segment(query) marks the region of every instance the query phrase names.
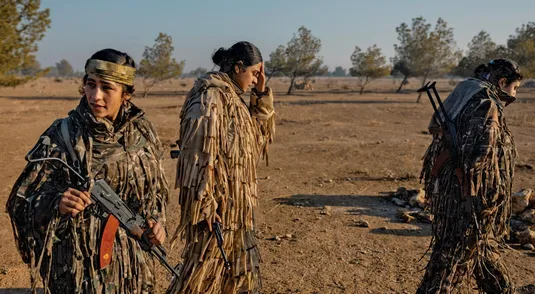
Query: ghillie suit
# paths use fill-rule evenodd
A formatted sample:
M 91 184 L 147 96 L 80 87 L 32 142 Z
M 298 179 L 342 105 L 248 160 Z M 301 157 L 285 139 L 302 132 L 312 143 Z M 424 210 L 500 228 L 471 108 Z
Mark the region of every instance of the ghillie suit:
M 253 89 L 249 107 L 240 96 L 243 92 L 226 74 L 219 72 L 212 72 L 197 80 L 187 97 L 181 113 L 181 123 L 179 145 L 181 151 L 178 161 L 176 187 L 180 189 L 179 202 L 181 206 L 181 221 L 174 238 L 180 234 L 185 241 L 180 278 L 173 281 L 167 293 L 200 293 L 204 294 L 217 293 L 256 293 L 261 287 L 259 265 L 261 261 L 254 234 L 254 210 L 258 203 L 256 166 L 261 156 L 267 156 L 267 145 L 272 141 L 275 129 L 272 91 L 268 87 L 265 93 L 257 93 Z M 209 231 L 206 220 L 212 220 L 216 213 L 220 216 L 224 240 L 223 247 L 230 261 L 231 269 L 226 270 L 214 233 Z
M 425 191 L 430 200 L 430 209 L 434 215 L 432 247 L 432 253 L 423 278 L 417 293 L 458 293 L 475 278 L 479 290 L 488 293 L 512 293 L 512 283 L 501 260 L 498 249 L 508 235 L 508 224 L 511 214 L 511 194 L 516 153 L 513 137 L 507 126 L 503 113 L 504 101 L 511 102 L 515 99 L 489 83 L 476 79 L 467 79 L 458 85 L 445 102 L 446 110 L 456 124 L 459 162 L 458 166 L 440 156 L 448 148 L 434 116 L 429 127 L 434 139 L 426 152 L 421 177 L 425 182 Z M 456 167 L 460 167 L 462 187 L 455 171 Z
M 61 215 L 58 206 L 62 194 L 67 188 L 82 189 L 76 186 L 78 178 L 62 165 L 49 161 L 28 164 L 16 182 L 7 202 L 7 210 L 11 218 L 16 242 L 23 261 L 29 265 L 34 292 L 40 275 L 44 285 L 45 293 L 150 293 L 155 291 L 155 262 L 150 254 L 142 250 L 136 240 L 132 238 L 120 227 L 112 237 L 113 246 L 110 263 L 101 270 L 99 244 L 107 222 L 96 216 L 95 205 L 90 206 L 73 217 Z M 72 165 L 74 161 L 70 152 L 74 151 L 83 173 L 93 179 L 104 179 L 132 210 L 145 218 L 158 217 L 160 222 L 165 223 L 165 211 L 169 190 L 160 162 L 163 154 L 162 146 L 151 124 L 144 116 L 144 112 L 128 101 L 122 106 L 115 122 L 94 117 L 84 96 L 76 109 L 70 112 L 67 118 L 57 120 L 43 133 L 42 138 L 31 151 L 31 158 L 57 157 Z M 65 140 L 70 141 L 72 150 L 66 146 Z M 69 132 L 67 137 L 64 131 Z

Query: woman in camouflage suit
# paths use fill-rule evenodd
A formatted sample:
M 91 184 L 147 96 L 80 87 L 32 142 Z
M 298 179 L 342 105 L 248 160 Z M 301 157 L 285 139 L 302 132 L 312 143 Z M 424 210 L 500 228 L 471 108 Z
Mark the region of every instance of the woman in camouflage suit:
M 135 240 L 128 236 L 113 217 L 102 219 L 95 215 L 99 208 L 91 204 L 90 195 L 75 175 L 62 165 L 51 161 L 39 162 L 29 162 L 15 184 L 7 203 L 7 209 L 11 217 L 18 248 L 23 260 L 30 268 L 32 289 L 36 288 L 39 274 L 46 293 L 154 293 L 155 283 L 155 262 L 149 254 L 143 251 Z M 162 146 L 151 123 L 145 117 L 143 111 L 130 102 L 134 90 L 135 64 L 132 58 L 126 54 L 112 49 L 105 49 L 96 53 L 86 62 L 83 86 L 80 90 L 84 95 L 76 108 L 70 112 L 68 117 L 56 120 L 43 134 L 38 142 L 28 155 L 30 159 L 54 157 L 64 160 L 84 176 L 93 179 L 104 179 L 132 210 L 147 219 L 152 231 L 149 235 L 150 241 L 156 245 L 164 242 L 165 209 L 169 191 L 161 164 Z
M 503 111 L 505 106 L 513 102 L 522 77 L 515 62 L 498 58 L 478 67 L 475 71 L 475 76 L 460 83 L 445 101 L 446 111 L 456 125 L 458 148 L 458 162 L 453 163 L 447 155 L 448 144 L 434 115 L 429 128 L 433 136 L 433 140 L 426 153 L 421 177 L 425 180 L 425 189 L 431 203 L 431 210 L 435 217 L 433 227 L 432 253 L 422 281 L 417 293 L 454 293 L 462 291 L 462 286 L 470 284 L 471 278 L 475 277 L 478 288 L 485 293 L 512 293 L 512 284 L 504 265 L 500 260 L 498 248 L 508 233 L 508 225 L 511 214 L 511 194 L 516 153 L 513 137 L 506 123 Z
M 211 72 L 198 79 L 187 97 L 181 113 L 180 138 L 178 142 L 181 152 L 178 163 L 176 187 L 180 189 L 181 220 L 175 236 L 180 235 L 186 240 L 180 278 L 173 282 L 167 293 L 231 294 L 236 293 L 257 293 L 260 289 L 259 254 L 254 235 L 254 210 L 258 203 L 256 166 L 261 156 L 267 154 L 267 144 L 272 141 L 274 133 L 274 115 L 272 90 L 265 86 L 264 64 L 258 48 L 247 42 L 239 42 L 227 50 L 221 48 L 213 56 L 213 62 L 221 68 L 219 72 Z M 230 262 L 230 269 L 226 269 L 212 228 L 215 222 L 221 222 L 224 240 L 223 247 Z M 241 97 L 251 84 L 255 85 L 251 92 L 249 106 Z

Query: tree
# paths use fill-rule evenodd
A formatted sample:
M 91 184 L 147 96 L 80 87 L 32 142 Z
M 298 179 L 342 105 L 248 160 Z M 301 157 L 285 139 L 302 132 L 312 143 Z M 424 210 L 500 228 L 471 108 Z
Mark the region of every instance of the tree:
M 47 70 L 43 71 L 39 62 L 36 60 L 34 55 L 31 55 L 28 60 L 28 61 L 25 65 L 21 67 L 20 72 L 20 74 L 24 76 L 28 76 L 32 77 L 41 74 L 41 72 L 47 73 Z
M 359 78 L 360 84 L 360 94 L 362 95 L 365 87 L 368 83 L 375 79 L 382 77 L 387 76 L 391 71 L 390 67 L 386 65 L 386 57 L 381 53 L 381 49 L 374 45 L 368 48 L 366 52 L 362 52 L 362 50 L 356 45 L 355 50 L 351 57 L 351 59 L 353 66 L 350 70 L 350 74 Z
M 62 77 L 69 77 L 73 76 L 74 72 L 72 65 L 66 60 L 64 59 L 63 58 L 60 62 L 56 63 L 56 67 L 58 71 L 58 75 Z
M 310 30 L 303 26 L 298 29 L 298 34 L 293 36 L 293 37 L 288 43 L 285 50 L 286 62 L 285 72 L 291 79 L 289 88 L 287 94 L 290 95 L 296 78 L 303 75 L 306 79 L 321 72 L 325 72 L 326 68 L 322 66 L 323 62 L 322 58 L 317 56 L 321 48 L 321 40 L 313 36 Z
M 59 75 L 57 67 L 53 66 L 49 66 L 51 67 L 46 68 L 47 72 L 46 77 L 58 77 Z
M 396 91 L 397 93 L 401 92 L 403 85 L 408 84 L 408 78 L 412 76 L 412 72 L 410 68 L 409 67 L 407 62 L 403 60 L 395 61 L 394 59 L 394 63 L 391 75 L 395 77 L 401 77 L 403 78 L 401 83 Z
M 312 35 L 310 30 L 303 26 L 298 29 L 298 35 L 294 34 L 293 38 L 288 42 L 286 47 L 280 45 L 275 51 L 270 54 L 270 61 L 266 62 L 266 67 L 269 75 L 268 80 L 274 75 L 279 72 L 284 75 L 290 77 L 291 79 L 287 94 L 290 95 L 297 77 L 304 77 L 306 81 L 312 76 L 328 74 L 328 68 L 324 66 L 322 58 L 317 56 L 321 48 L 321 41 Z
M 199 67 L 198 68 L 191 71 L 187 74 L 184 76 L 193 77 L 198 77 L 202 76 L 208 72 L 207 68 Z
M 466 54 L 461 60 L 457 66 L 453 69 L 452 74 L 457 75 L 463 77 L 467 77 L 472 76 L 475 68 L 480 64 L 489 62 L 491 59 L 499 57 L 496 55 L 498 47 L 492 40 L 490 36 L 487 32 L 482 30 L 474 37 L 468 45 L 468 49 Z
M 143 97 L 146 97 L 153 86 L 160 82 L 173 78 L 179 77 L 182 73 L 186 61 L 177 62 L 172 56 L 174 49 L 172 42 L 172 38 L 168 35 L 160 32 L 159 35 L 155 40 L 153 47 L 145 47 L 145 48 L 139 68 L 139 73 L 143 78 L 144 90 Z
M 332 71 L 331 76 L 336 77 L 343 77 L 347 76 L 347 70 L 340 66 L 337 66 L 333 72 Z
M 286 49 L 283 45 L 279 45 L 276 50 L 270 54 L 270 60 L 265 62 L 265 69 L 268 76 L 266 83 L 267 84 L 272 77 L 278 74 L 282 74 L 285 70 L 287 65 L 286 62 Z
M 13 0 L 9 1 L 2 1 L 0 8 L 0 86 L 15 86 L 26 82 L 47 73 L 45 71 L 41 71 L 29 76 L 19 76 L 20 69 L 31 67 L 35 60 L 33 53 L 37 51 L 38 48 L 36 43 L 44 37 L 44 33 L 50 26 L 50 14 L 48 9 L 40 10 L 40 0 Z
M 516 34 L 510 36 L 507 42 L 508 49 L 510 53 L 511 58 L 517 62 L 521 68 L 523 75 L 528 78 L 535 77 L 535 22 L 529 22 L 516 29 Z
M 452 28 L 448 28 L 447 23 L 441 18 L 438 19 L 433 31 L 431 31 L 431 24 L 426 23 L 426 21 L 423 17 L 413 18 L 411 28 L 405 22 L 395 29 L 398 34 L 399 44 L 394 45 L 396 55 L 394 59 L 394 64 L 403 61 L 413 76 L 417 76 L 422 77 L 422 86 L 426 83 L 427 79 L 432 76 L 439 76 L 450 71 L 457 63 L 462 53 L 456 47 Z M 421 92 L 418 96 L 417 102 L 420 102 Z

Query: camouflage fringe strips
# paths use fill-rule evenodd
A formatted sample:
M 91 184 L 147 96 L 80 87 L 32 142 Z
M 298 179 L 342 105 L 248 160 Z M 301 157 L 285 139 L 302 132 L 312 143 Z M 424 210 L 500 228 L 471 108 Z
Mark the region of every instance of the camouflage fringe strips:
M 432 173 L 433 166 L 440 153 L 446 149 L 442 136 L 438 134 L 433 134 L 433 140 L 424 157 L 424 166 L 421 176 L 425 181 L 426 194 L 430 199 L 431 211 L 434 215 L 433 236 L 431 245 L 432 253 L 420 286 L 417 293 L 457 293 L 469 290 L 471 282 L 474 277 L 479 289 L 485 293 L 512 293 L 512 285 L 506 269 L 500 258 L 498 249 L 508 234 L 508 224 L 511 213 L 511 197 L 514 163 L 516 152 L 512 135 L 507 127 L 502 111 L 502 106 L 495 89 L 485 89 L 472 97 L 456 121 L 460 151 L 460 158 L 465 181 L 469 195 L 461 195 L 461 189 L 451 162 L 447 162 L 436 177 Z
M 224 73 L 209 73 L 197 81 L 187 97 L 181 113 L 181 124 L 179 145 L 181 152 L 177 166 L 177 174 L 176 187 L 180 189 L 179 202 L 181 206 L 181 219 L 173 240 L 180 235 L 185 241 L 185 247 L 182 255 L 183 261 L 180 278 L 172 283 L 167 293 L 204 293 L 256 293 L 261 287 L 259 265 L 261 261 L 254 235 L 254 209 L 258 203 L 256 166 L 261 156 L 267 154 L 267 144 L 272 142 L 275 128 L 272 93 L 270 89 L 262 96 L 252 93 L 249 107 L 240 98 L 241 91 Z M 226 270 L 215 236 L 207 228 L 206 219 L 212 219 L 216 212 L 221 217 L 224 240 L 223 245 L 232 267 L 230 271 Z
M 13 226 L 16 243 L 23 260 L 30 267 L 31 285 L 34 292 L 38 286 L 39 274 L 46 293 L 149 293 L 155 291 L 155 262 L 152 257 L 141 249 L 136 241 L 128 236 L 122 228 L 117 231 L 111 263 L 103 270 L 99 270 L 98 245 L 105 223 L 92 213 L 96 206 L 91 206 L 74 217 L 59 215 L 58 205 L 61 194 L 69 187 L 80 189 L 76 184 L 76 177 L 70 175 L 69 170 L 56 163 L 28 163 L 15 184 L 6 205 Z M 144 112 L 129 102 L 121 108 L 116 125 L 105 119 L 96 119 L 92 114 L 84 97 L 77 108 L 67 118 L 56 121 L 42 134 L 50 139 L 50 144 L 40 140 L 33 149 L 33 158 L 54 157 L 60 158 L 72 165 L 72 160 L 61 135 L 60 125 L 67 122 L 72 145 L 80 160 L 83 172 L 89 171 L 92 178 L 105 179 L 109 184 L 135 212 L 145 217 L 158 216 L 161 222 L 165 224 L 165 211 L 169 190 L 163 169 L 160 162 L 163 155 L 162 146 L 151 124 L 144 117 Z

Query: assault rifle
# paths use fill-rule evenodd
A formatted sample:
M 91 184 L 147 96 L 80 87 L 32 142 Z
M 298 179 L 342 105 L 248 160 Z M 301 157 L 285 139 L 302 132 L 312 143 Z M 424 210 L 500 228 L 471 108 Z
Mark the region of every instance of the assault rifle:
M 462 195 L 464 192 L 464 183 L 459 160 L 459 148 L 457 140 L 457 130 L 455 124 L 448 114 L 440 97 L 436 88 L 436 81 L 431 83 L 429 82 L 417 91 L 419 93 L 426 92 L 434 110 L 436 120 L 440 126 L 447 145 L 448 149 L 438 156 L 435 162 L 437 168 L 433 167 L 433 173 L 436 177 L 446 161 L 451 160 L 455 168 L 455 172 L 460 184 Z M 431 95 L 434 94 L 435 98 Z
M 96 212 L 97 217 L 105 219 L 109 214 L 113 216 L 118 220 L 121 227 L 132 237 L 137 241 L 142 249 L 156 257 L 162 265 L 166 267 L 172 274 L 178 278 L 179 274 L 176 268 L 172 267 L 167 260 L 165 249 L 159 245 L 154 245 L 149 239 L 147 235 L 151 233 L 151 229 L 147 227 L 147 223 L 145 219 L 132 211 L 104 180 L 100 179 L 95 181 L 91 193 L 91 200 L 101 208 L 101 212 Z M 32 159 L 33 149 L 26 157 L 27 162 L 42 162 L 49 161 L 58 162 L 62 164 L 66 167 L 78 178 L 79 182 L 77 183 L 80 187 L 89 188 L 90 179 L 85 178 L 73 168 L 60 158 L 52 158 L 54 157 Z M 50 138 L 44 137 L 42 143 L 46 145 L 50 145 Z

